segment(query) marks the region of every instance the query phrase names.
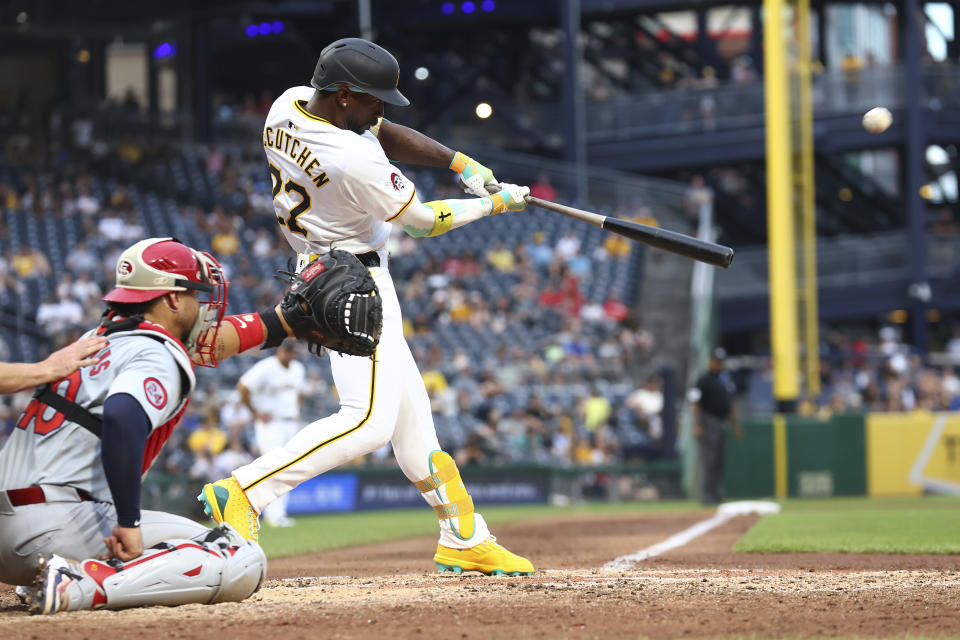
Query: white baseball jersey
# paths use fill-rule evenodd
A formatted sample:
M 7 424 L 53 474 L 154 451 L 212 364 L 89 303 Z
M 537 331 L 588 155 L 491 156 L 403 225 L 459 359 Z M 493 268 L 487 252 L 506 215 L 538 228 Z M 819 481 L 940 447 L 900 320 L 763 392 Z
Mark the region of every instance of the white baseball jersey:
M 110 333 L 108 346 L 98 354 L 100 363 L 77 371 L 52 386 L 57 393 L 85 408 L 94 415 L 101 416 L 106 398 L 116 394 L 128 394 L 135 398 L 149 418 L 151 430 L 147 440 L 142 469 L 145 474 L 180 418 L 195 384 L 191 363 L 181 344 L 160 327 L 149 323 L 143 323 L 133 330 Z M 86 491 L 98 501 L 113 503 L 102 465 L 100 439 L 82 426 L 65 418 L 64 414 L 35 400 L 29 403 L 0 453 L 0 489 L 16 489 L 39 485 L 65 485 Z
M 415 195 L 415 187 L 387 158 L 373 130 L 359 134 L 335 126 L 323 119 L 308 113 L 305 108 L 314 91 L 312 87 L 294 87 L 283 93 L 273 104 L 266 119 L 262 140 L 272 178 L 275 212 L 284 234 L 293 249 L 300 253 L 327 253 L 332 247 L 360 254 L 385 247 L 390 229 L 388 222 L 400 215 L 411 203 Z
M 232 472 L 252 504 L 259 512 L 306 480 L 391 443 L 399 466 L 410 480 L 417 483 L 435 472 L 430 458 L 439 448 L 425 385 L 404 337 L 400 305 L 387 263 L 368 268 L 382 297 L 383 329 L 374 358 L 330 353 L 328 357 L 340 402 L 340 411 L 304 426 L 282 446 L 263 445 L 262 457 Z M 305 265 L 304 254 L 328 252 L 333 247 L 356 253 L 379 251 L 383 258 L 390 225 L 416 198 L 414 186 L 389 162 L 373 130 L 360 135 L 339 128 L 306 112 L 305 107 L 315 90 L 306 86 L 287 90 L 272 106 L 264 128 L 263 143 L 273 180 L 276 213 L 290 246 L 300 254 L 300 266 Z M 474 513 L 474 532 L 466 538 L 455 532 L 450 518 L 440 519 L 442 545 L 464 549 L 484 542 L 490 533 L 480 513 Z M 426 502 L 436 508 L 446 501 L 440 490 L 421 493 Z
M 251 393 L 251 402 L 257 412 L 270 414 L 272 420 L 297 420 L 299 416 L 299 397 L 305 383 L 305 367 L 300 362 L 292 361 L 285 368 L 275 355 L 258 362 L 240 377 L 240 381 Z

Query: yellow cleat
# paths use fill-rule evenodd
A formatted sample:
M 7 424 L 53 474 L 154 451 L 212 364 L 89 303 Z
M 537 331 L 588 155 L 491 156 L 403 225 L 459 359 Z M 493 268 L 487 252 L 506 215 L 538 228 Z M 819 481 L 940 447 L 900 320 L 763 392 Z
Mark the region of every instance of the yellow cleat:
M 249 501 L 239 484 L 234 478 L 232 477 L 204 485 L 202 492 L 197 498 L 204 506 L 204 512 L 220 524 L 225 523 L 231 526 L 246 540 L 258 541 L 260 527 L 257 513 Z
M 530 561 L 509 551 L 496 542 L 496 538 L 491 535 L 486 541 L 476 546 L 465 549 L 457 549 L 439 545 L 434 560 L 440 572 L 451 571 L 458 574 L 467 571 L 477 571 L 489 575 L 511 575 L 515 576 L 528 575 L 534 573 L 534 567 Z

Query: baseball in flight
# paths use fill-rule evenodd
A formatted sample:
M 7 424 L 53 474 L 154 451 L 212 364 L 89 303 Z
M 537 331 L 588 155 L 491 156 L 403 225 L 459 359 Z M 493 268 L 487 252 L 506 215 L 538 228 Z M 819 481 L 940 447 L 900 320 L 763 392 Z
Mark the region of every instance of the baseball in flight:
M 863 115 L 862 122 L 863 126 L 869 133 L 880 133 L 888 129 L 892 123 L 893 119 L 892 114 L 886 107 L 874 107 Z

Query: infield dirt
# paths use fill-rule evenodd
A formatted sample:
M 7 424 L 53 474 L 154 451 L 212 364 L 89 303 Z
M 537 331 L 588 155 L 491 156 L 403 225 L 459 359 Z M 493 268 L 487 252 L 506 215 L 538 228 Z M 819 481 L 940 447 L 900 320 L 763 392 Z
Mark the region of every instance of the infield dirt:
M 704 518 L 703 514 L 658 513 L 623 516 L 571 516 L 495 527 L 502 543 L 533 560 L 539 572 L 527 578 L 437 574 L 431 561 L 435 538 L 420 538 L 271 561 L 268 583 L 245 603 L 71 613 L 47 617 L 28 617 L 9 588 L 0 589 L 0 638 L 100 638 L 107 632 L 111 637 L 283 639 L 320 638 L 473 638 L 804 637 L 815 636 L 904 637 L 957 637 L 960 633 L 960 556 L 823 555 L 819 554 L 763 555 L 730 553 L 731 545 L 756 521 L 754 517 L 738 517 L 684 547 L 624 571 L 602 570 L 603 563 L 660 541 Z

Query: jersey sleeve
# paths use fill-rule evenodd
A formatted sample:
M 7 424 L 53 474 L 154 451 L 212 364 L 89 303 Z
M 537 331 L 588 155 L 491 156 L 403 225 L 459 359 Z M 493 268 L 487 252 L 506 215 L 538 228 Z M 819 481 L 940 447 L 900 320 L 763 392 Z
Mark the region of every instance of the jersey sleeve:
M 129 361 L 111 383 L 106 398 L 119 394 L 129 394 L 140 404 L 149 419 L 151 430 L 165 423 L 172 417 L 180 403 L 181 381 L 179 367 L 173 357 L 160 343 L 150 340 L 151 344 L 137 353 L 136 358 Z
M 346 169 L 341 180 L 343 196 L 362 211 L 382 221 L 390 221 L 397 217 L 410 206 L 416 195 L 415 185 L 402 174 L 400 170 L 389 162 L 377 145 L 378 153 L 366 153 L 355 156 Z M 372 140 L 364 140 L 363 144 L 370 145 L 372 150 L 378 143 Z

